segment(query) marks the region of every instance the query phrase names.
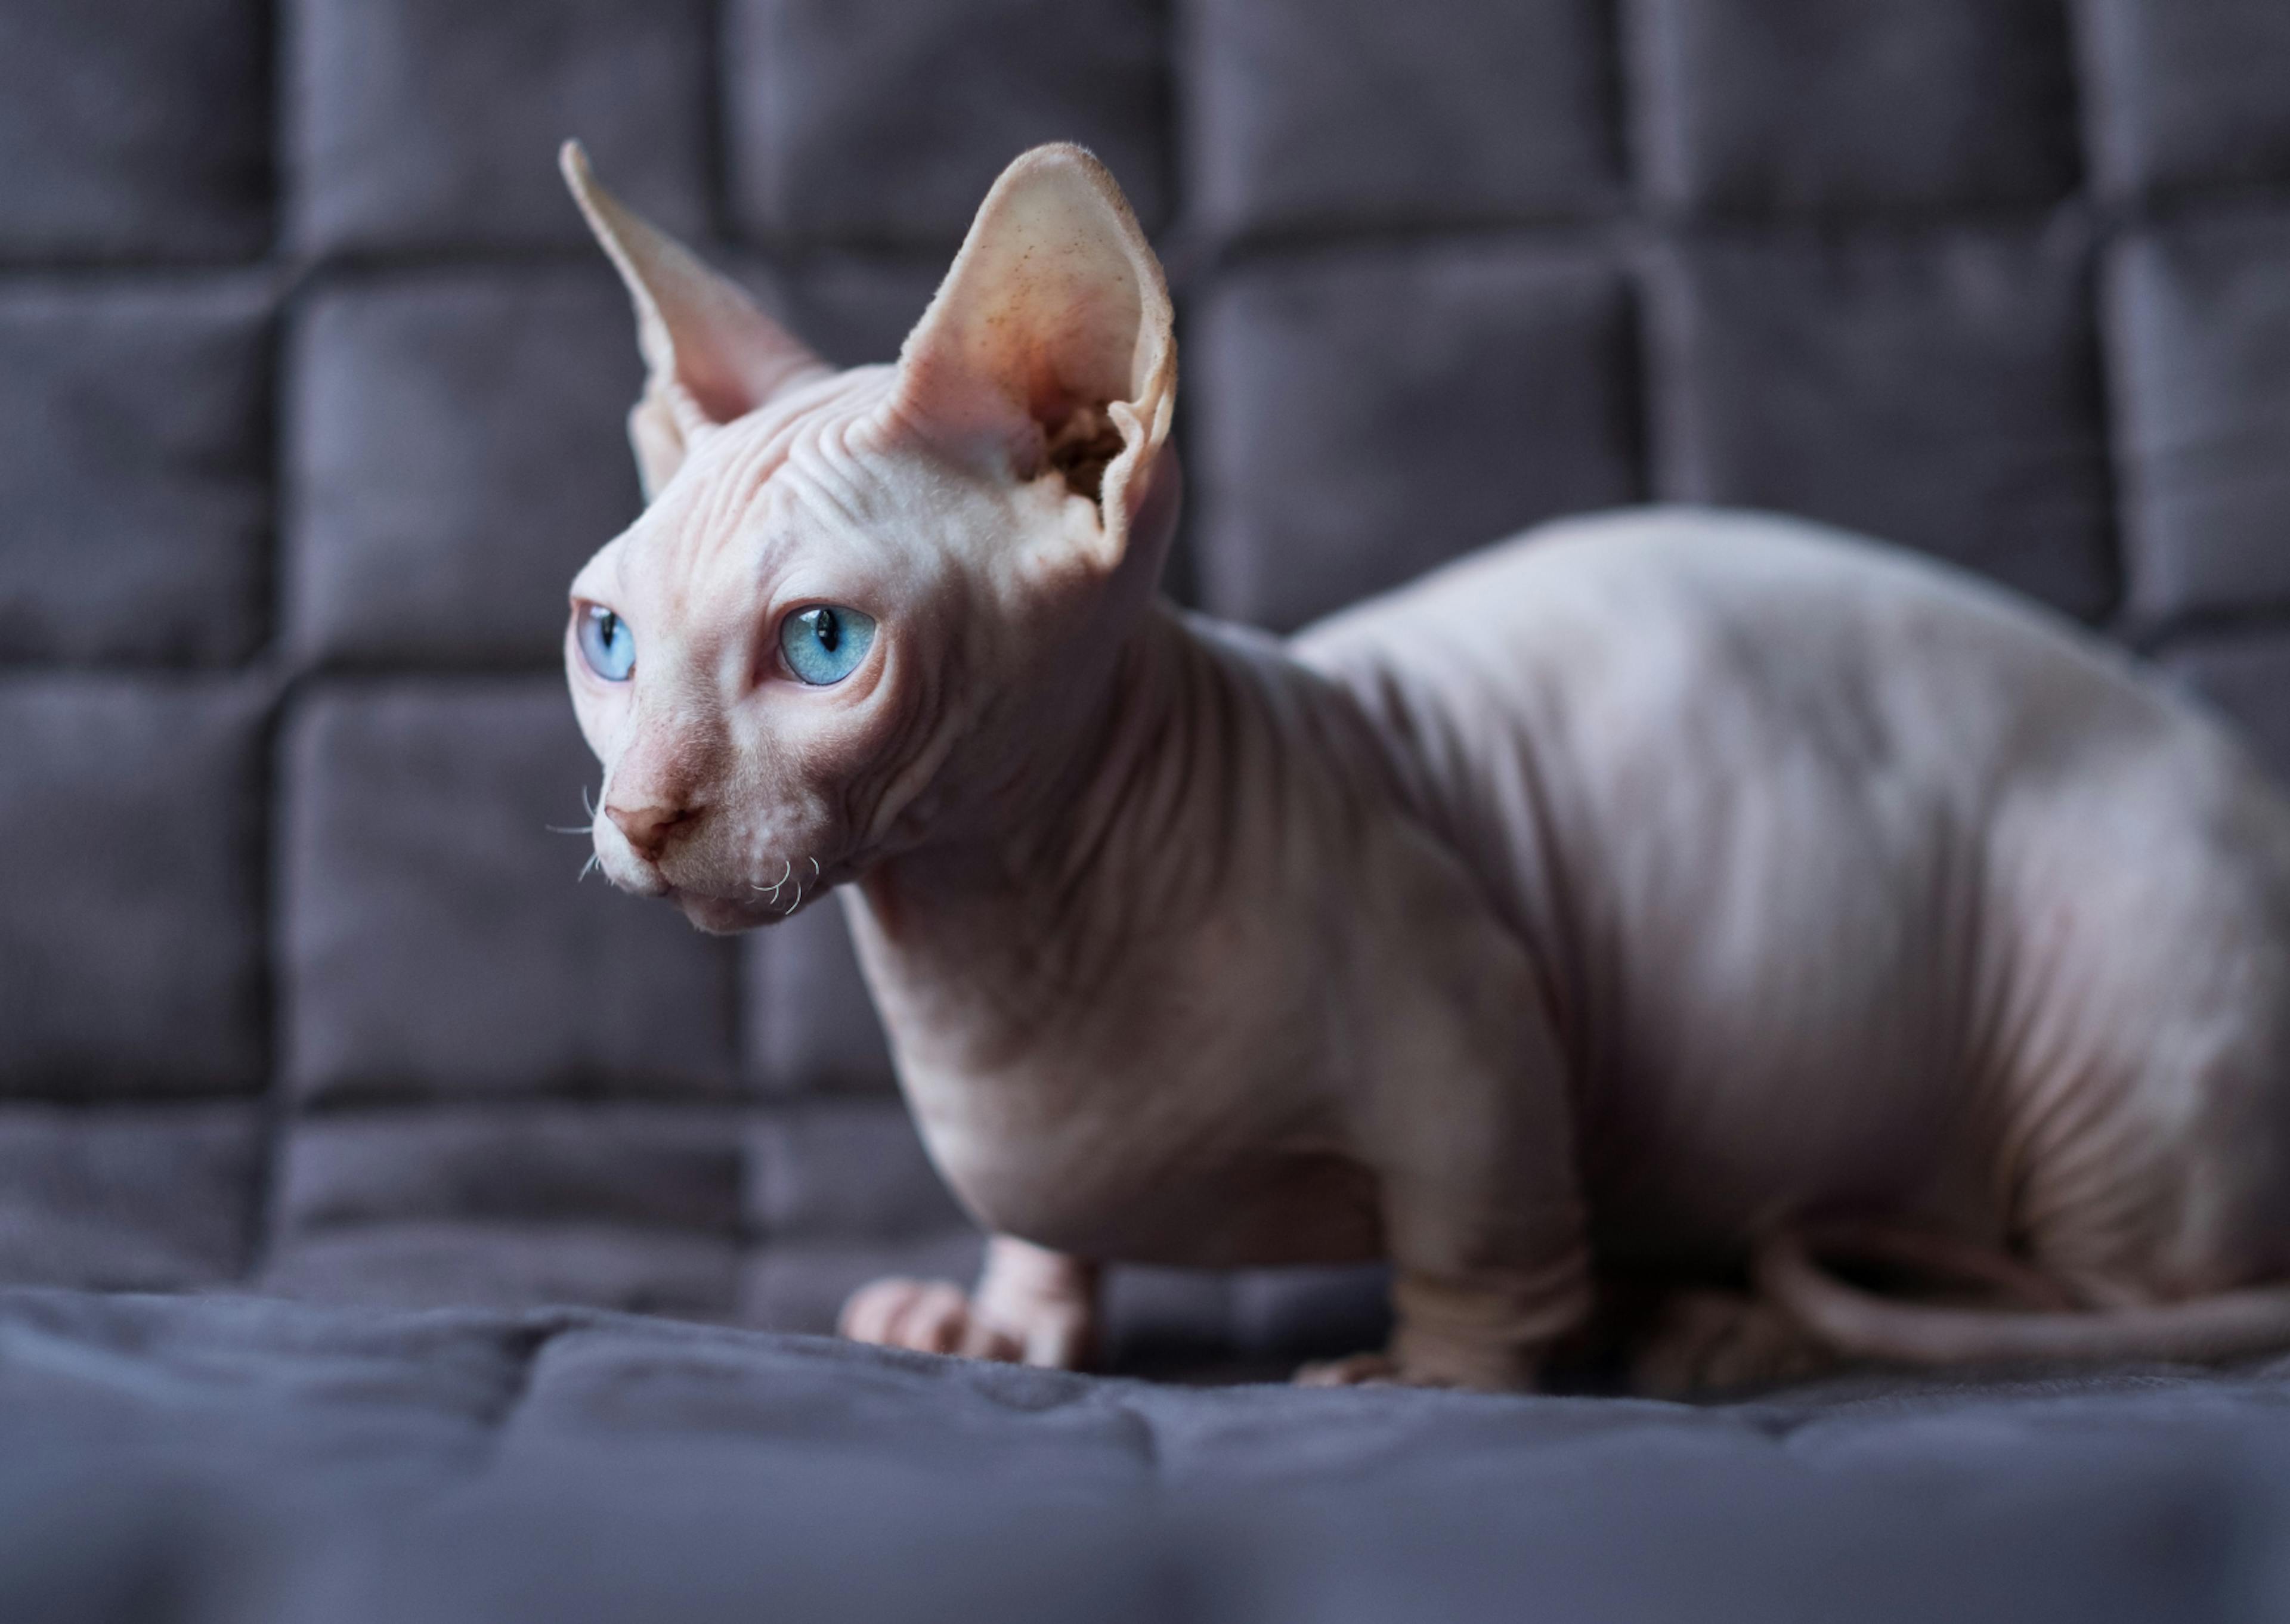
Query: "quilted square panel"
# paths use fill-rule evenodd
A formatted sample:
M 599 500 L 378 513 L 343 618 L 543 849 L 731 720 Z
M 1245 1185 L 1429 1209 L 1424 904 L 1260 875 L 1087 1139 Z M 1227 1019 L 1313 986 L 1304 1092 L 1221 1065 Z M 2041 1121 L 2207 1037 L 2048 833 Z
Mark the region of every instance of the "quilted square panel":
M 269 1254 L 255 1284 L 266 1292 L 318 1300 L 418 1307 L 492 1306 L 511 1308 L 572 1305 L 702 1319 L 726 1319 L 739 1308 L 741 1276 L 740 1252 L 730 1236 L 599 1223 L 409 1220 L 284 1235 Z
M 1969 565 L 2086 620 L 2103 614 L 2116 596 L 2116 577 L 2091 281 L 2086 250 L 2070 233 L 1966 230 L 1746 235 L 1692 240 L 1655 264 L 1657 476 L 1663 497 L 1781 509 L 1862 531 Z
M 737 1236 L 741 1221 L 742 1123 L 730 1107 L 516 1102 L 335 1111 L 298 1117 L 285 1132 L 272 1210 L 281 1230 L 296 1234 L 382 1223 L 429 1220 L 598 1223 Z
M 397 1301 L 457 1301 L 479 1290 L 487 1300 L 563 1301 L 721 1317 L 734 1305 L 741 1175 L 741 1123 L 733 1108 L 586 1103 L 578 1107 L 523 1103 L 328 1112 L 297 1119 L 284 1138 L 265 1284 L 274 1288 L 327 1296 L 382 1295 Z
M 291 348 L 292 498 L 288 620 L 292 648 L 305 659 L 356 663 L 546 663 L 559 657 L 566 613 L 565 589 L 582 562 L 638 514 L 642 505 L 624 419 L 643 382 L 628 301 L 600 257 L 596 266 L 558 269 L 473 269 L 354 279 L 318 292 L 297 316 Z
M 693 235 L 708 225 L 710 11 L 708 0 L 548 0 L 547 4 L 467 4 L 462 0 L 290 0 L 287 147 L 292 228 L 299 241 L 315 250 L 368 252 L 444 247 L 580 245 L 588 235 L 557 172 L 556 151 L 566 138 L 582 139 L 605 180 L 672 232 Z
M 896 1100 L 853 1100 L 792 1106 L 757 1115 L 751 1126 L 745 1203 L 748 1231 L 759 1241 L 743 1269 L 740 1316 L 749 1323 L 787 1331 L 830 1333 L 848 1294 L 872 1280 L 890 1276 L 971 1282 L 980 1266 L 983 1237 L 959 1209 L 931 1164 L 903 1104 Z
M 839 902 L 831 900 L 805 909 L 789 919 L 749 933 L 744 940 L 743 1043 L 749 1075 L 762 1090 L 775 1093 L 806 1092 L 890 1093 L 897 1087 L 887 1041 L 861 974 Z
M 2290 628 L 2278 628 L 2209 635 L 2176 642 L 2161 656 L 2164 664 L 2230 720 L 2284 787 L 2290 789 L 2290 708 L 2283 700 L 2290 692 Z
M 752 1124 L 745 1201 L 749 1229 L 769 1243 L 844 1238 L 889 1241 L 967 1227 L 969 1222 L 933 1167 L 904 1103 L 897 1100 L 823 1102 L 759 1113 Z
M 1665 202 L 1717 212 L 1913 208 L 2051 201 L 2075 187 L 2080 170 L 2070 39 L 2061 0 L 1632 0 L 1637 144 L 1651 194 Z
M 221 1284 L 241 1277 L 256 1233 L 256 1196 L 265 1148 L 260 1108 L 251 1103 L 68 1107 L 0 1104 L 0 1281 L 158 1292 Z
M 1076 141 L 1092 149 L 1117 176 L 1147 230 L 1158 227 L 1170 207 L 1168 30 L 1165 0 L 1105 0 L 1082 6 L 1059 0 L 728 0 L 725 103 L 731 180 L 736 218 L 755 231 L 860 244 L 957 242 L 1001 168 L 1028 148 L 1048 141 Z
M 1589 253 L 1507 241 L 1368 247 L 1253 263 L 1211 286 L 1184 337 L 1194 459 L 1189 469 L 1204 604 L 1214 612 L 1285 629 L 1406 579 L 1459 553 L 1554 515 L 1633 500 L 1640 492 L 1629 301 L 1618 270 Z
M 1394 5 L 1373 0 L 1201 0 L 1188 9 L 1183 53 L 1188 99 L 1185 148 L 1192 197 L 1211 228 L 1233 236 L 1313 229 L 1531 221 L 1601 210 L 1623 191 L 1612 17 L 1597 0 L 1493 5 L 1453 0 Z
M 2174 220 L 2119 245 L 2109 287 L 2119 411 L 2118 430 L 2133 609 L 2142 622 L 2266 604 L 2290 608 L 2290 545 L 2286 545 L 2286 515 L 2290 515 L 2290 216 L 2270 211 Z
M 2277 0 L 2085 0 L 2080 9 L 2090 71 L 2086 90 L 2091 144 L 2102 181 L 2118 195 L 2290 180 L 2290 10 Z
M 271 235 L 268 6 L 258 0 L 18 0 L 0 9 L 0 259 L 251 259 L 262 252 Z
M 261 796 L 265 702 L 260 691 L 235 680 L 22 674 L 0 682 L 0 848 L 11 852 L 7 905 L 0 910 L 0 1094 L 64 1098 L 242 1093 L 262 1088 L 266 1060 Z
M 270 526 L 272 316 L 268 289 L 254 277 L 156 276 L 72 278 L 52 275 L 0 282 L 0 612 L 9 626 L 8 659 L 226 663 L 249 656 L 265 637 Z
M 548 827 L 584 825 L 581 792 L 597 775 L 557 675 L 525 677 L 411 679 L 322 685 L 296 708 L 282 752 L 285 815 L 283 883 L 286 1062 L 292 1088 L 310 1100 L 611 1092 L 637 1097 L 728 1092 L 733 1071 L 733 959 L 728 944 L 700 935 L 669 908 L 619 895 L 596 877 L 575 881 L 590 847 Z

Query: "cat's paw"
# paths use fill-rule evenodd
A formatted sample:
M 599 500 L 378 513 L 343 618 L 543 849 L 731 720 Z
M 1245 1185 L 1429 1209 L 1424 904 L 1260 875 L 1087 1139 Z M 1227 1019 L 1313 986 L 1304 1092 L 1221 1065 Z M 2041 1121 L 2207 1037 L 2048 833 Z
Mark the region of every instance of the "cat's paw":
M 1405 1381 L 1397 1361 L 1385 1352 L 1361 1353 L 1342 1358 L 1308 1363 L 1297 1370 L 1293 1380 L 1297 1386 L 1325 1388 L 1398 1384 Z
M 838 1322 L 839 1333 L 851 1340 L 910 1349 L 1063 1369 L 1078 1369 L 1088 1360 L 1094 1335 L 1090 1302 L 1046 1291 L 990 1290 L 975 1298 L 951 1282 L 888 1277 L 861 1288 L 846 1301 Z
M 1013 1362 L 1021 1362 L 1026 1352 L 1024 1336 L 1015 1329 L 991 1324 L 974 1311 L 968 1294 L 955 1283 L 897 1277 L 876 1281 L 856 1291 L 845 1305 L 838 1321 L 838 1333 L 852 1340 L 932 1353 Z

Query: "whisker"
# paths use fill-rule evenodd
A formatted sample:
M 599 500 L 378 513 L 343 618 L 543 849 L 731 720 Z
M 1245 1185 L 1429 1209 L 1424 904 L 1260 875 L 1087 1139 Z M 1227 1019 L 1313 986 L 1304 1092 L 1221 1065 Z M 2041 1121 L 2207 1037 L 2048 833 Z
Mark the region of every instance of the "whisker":
M 575 836 L 588 836 L 593 833 L 592 826 L 572 827 L 543 825 L 545 831 L 562 835 Z
M 599 868 L 600 855 L 593 852 L 576 876 L 576 884 L 586 879 L 591 872 Z
M 582 782 L 579 787 L 580 794 L 584 811 L 591 824 L 595 821 L 597 812 L 586 783 Z

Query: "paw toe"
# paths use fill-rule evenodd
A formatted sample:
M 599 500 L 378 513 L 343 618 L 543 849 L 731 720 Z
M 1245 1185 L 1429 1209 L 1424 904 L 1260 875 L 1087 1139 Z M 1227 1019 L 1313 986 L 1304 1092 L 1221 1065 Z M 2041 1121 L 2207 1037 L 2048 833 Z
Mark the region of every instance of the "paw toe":
M 1338 1359 L 1308 1364 L 1298 1369 L 1293 1379 L 1296 1385 L 1327 1388 L 1392 1383 L 1399 1378 L 1399 1367 L 1396 1360 L 1385 1353 L 1365 1353 Z

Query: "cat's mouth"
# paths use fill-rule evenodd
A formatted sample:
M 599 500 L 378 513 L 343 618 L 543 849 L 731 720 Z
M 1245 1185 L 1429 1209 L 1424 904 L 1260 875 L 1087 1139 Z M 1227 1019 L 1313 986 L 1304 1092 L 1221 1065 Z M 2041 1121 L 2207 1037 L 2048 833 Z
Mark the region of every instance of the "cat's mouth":
M 633 896 L 671 902 L 695 927 L 710 934 L 734 934 L 773 924 L 797 912 L 844 876 L 831 872 L 814 858 L 774 858 L 771 884 L 755 883 L 725 873 L 718 852 L 680 847 L 655 856 L 639 852 L 624 839 L 609 840 L 600 821 L 597 839 L 596 860 L 613 887 Z

